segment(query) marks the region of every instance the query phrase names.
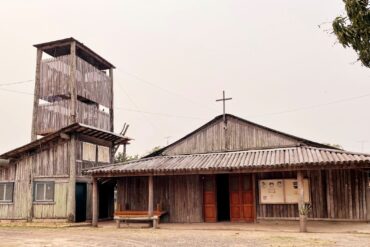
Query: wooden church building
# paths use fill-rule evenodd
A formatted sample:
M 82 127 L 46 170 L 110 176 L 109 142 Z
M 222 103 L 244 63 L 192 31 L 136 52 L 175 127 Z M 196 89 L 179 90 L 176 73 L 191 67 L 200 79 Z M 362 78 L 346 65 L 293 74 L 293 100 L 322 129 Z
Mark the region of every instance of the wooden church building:
M 91 167 L 107 165 L 113 163 L 113 155 L 118 145 L 128 143 L 129 139 L 119 134 L 113 133 L 114 114 L 113 109 L 113 72 L 114 66 L 80 42 L 72 38 L 35 45 L 37 52 L 35 86 L 32 125 L 31 142 L 25 145 L 0 155 L 0 220 L 17 220 L 58 219 L 72 221 L 84 221 L 91 218 L 92 177 L 81 174 L 83 169 Z M 100 214 L 102 218 L 107 217 L 113 213 L 113 204 L 114 198 L 113 189 L 115 185 L 110 182 L 100 186 Z
M 317 220 L 370 221 L 370 200 L 369 179 L 370 155 L 346 151 L 280 132 L 248 121 L 232 115 L 227 114 L 218 116 L 212 120 L 181 139 L 139 160 L 87 169 L 84 173 L 93 176 L 95 183 L 112 179 L 117 181 L 117 210 L 140 211 L 148 210 L 149 215 L 158 209 L 167 213 L 162 216 L 161 221 L 174 222 L 217 222 L 221 221 L 242 222 L 254 222 L 264 219 L 280 220 L 285 219 L 294 220 L 305 214 L 308 219 Z M 93 202 L 97 208 L 98 194 Z M 97 215 L 93 213 L 93 219 L 97 220 Z

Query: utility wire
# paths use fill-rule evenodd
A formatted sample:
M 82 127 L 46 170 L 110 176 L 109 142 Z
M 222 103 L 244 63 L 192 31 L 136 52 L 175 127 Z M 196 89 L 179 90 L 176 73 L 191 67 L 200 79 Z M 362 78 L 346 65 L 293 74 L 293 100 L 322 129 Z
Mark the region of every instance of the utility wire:
M 201 102 L 197 102 L 190 98 L 181 94 L 158 85 L 148 80 L 141 77 L 136 74 L 122 70 L 119 70 L 126 74 L 136 79 L 141 82 L 151 86 L 158 89 L 162 90 L 172 95 L 176 95 L 181 97 L 199 106 Z M 216 108 L 210 107 L 207 106 L 208 109 L 216 110 Z M 203 101 L 202 103 L 204 103 Z
M 0 89 L 2 91 L 9 92 L 19 94 L 34 96 L 34 94 L 32 93 L 24 92 L 16 90 L 1 88 Z
M 361 95 L 345 98 L 340 99 L 332 101 L 325 103 L 308 106 L 297 108 L 293 108 L 293 109 L 275 112 L 268 113 L 262 114 L 251 115 L 248 117 L 255 117 L 264 116 L 277 115 L 289 113 L 306 110 L 317 108 L 319 107 L 331 105 L 339 103 L 351 101 L 356 100 L 362 98 L 369 97 L 370 95 L 370 93 L 369 93 Z
M 165 113 L 154 112 L 142 111 L 134 109 L 125 108 L 121 107 L 115 107 L 115 109 L 127 111 L 141 113 L 148 114 L 159 115 L 169 117 L 181 118 L 198 119 L 205 119 L 205 118 L 189 116 L 181 115 L 176 115 Z
M 138 111 L 141 111 L 140 107 L 138 107 L 138 106 L 131 97 L 124 89 L 120 84 L 119 85 L 118 83 L 119 87 L 126 96 L 130 102 L 134 105 L 134 107 L 138 109 Z M 151 121 L 147 116 L 143 115 L 142 114 L 143 119 L 147 121 L 143 121 L 146 122 L 148 122 L 153 128 L 158 130 L 159 128 L 153 123 Z
M 24 81 L 10 82 L 0 83 L 0 87 L 13 85 L 22 84 L 30 82 L 32 82 L 35 80 L 26 80 Z

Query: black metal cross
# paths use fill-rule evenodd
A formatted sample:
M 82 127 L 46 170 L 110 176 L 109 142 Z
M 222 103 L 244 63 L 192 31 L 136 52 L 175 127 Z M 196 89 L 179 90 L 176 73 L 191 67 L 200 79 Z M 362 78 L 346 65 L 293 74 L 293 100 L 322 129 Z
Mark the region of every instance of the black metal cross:
M 223 101 L 223 121 L 226 122 L 226 118 L 225 113 L 226 115 L 226 108 L 225 110 L 226 106 L 225 106 L 226 104 L 224 103 L 228 100 L 232 100 L 232 98 L 225 98 L 225 92 L 223 89 L 223 98 L 221 99 L 217 99 L 216 102 Z

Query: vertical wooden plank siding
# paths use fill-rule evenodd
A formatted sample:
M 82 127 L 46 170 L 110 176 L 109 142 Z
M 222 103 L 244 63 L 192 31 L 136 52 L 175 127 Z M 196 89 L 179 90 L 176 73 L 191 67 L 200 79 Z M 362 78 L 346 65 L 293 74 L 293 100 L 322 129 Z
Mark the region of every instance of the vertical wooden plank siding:
M 366 198 L 365 194 L 367 189 L 365 185 L 366 177 L 364 172 L 360 170 L 352 170 L 347 169 L 343 170 L 328 170 L 304 172 L 304 177 L 309 179 L 310 183 L 310 194 L 312 210 L 308 218 L 323 219 L 335 219 L 358 220 L 366 220 L 367 215 Z M 297 204 L 261 204 L 257 202 L 257 213 L 259 218 L 272 218 L 276 217 L 287 218 L 298 218 L 298 208 Z M 280 173 L 273 172 L 267 173 L 257 174 L 257 179 L 292 178 L 296 178 L 296 172 L 286 172 Z M 256 200 L 259 200 L 259 196 L 257 196 Z M 259 192 L 257 187 L 257 194 Z
M 298 144 L 298 141 L 294 139 L 245 122 L 231 117 L 227 117 L 227 130 L 221 117 L 219 121 L 218 121 L 206 126 L 178 143 L 167 148 L 163 153 L 163 154 L 167 155 L 188 154 L 195 153 L 218 152 L 226 150 L 246 150 L 252 148 L 262 148 L 293 145 Z
M 27 154 L 14 163 L 11 163 L 8 167 L 0 168 L 0 182 L 14 182 L 14 186 L 13 203 L 0 204 L 0 219 L 19 219 L 44 218 L 54 219 L 67 218 L 66 210 L 67 206 L 68 181 L 69 173 L 69 160 L 70 152 L 68 151 L 70 146 L 70 141 L 66 140 L 60 140 L 42 147 L 37 153 L 30 155 Z M 55 181 L 54 202 L 46 205 L 38 204 L 33 202 L 33 181 Z
M 163 210 L 167 211 L 168 214 L 164 220 L 171 222 L 203 222 L 202 203 L 202 183 L 199 175 L 189 175 L 185 176 L 158 176 L 153 179 L 154 198 L 153 200 L 154 208 L 158 206 Z M 147 210 L 148 202 L 148 177 L 127 177 L 118 179 L 117 188 L 117 197 L 118 205 L 121 210 L 125 209 L 134 210 Z
M 35 123 L 34 128 L 36 133 L 43 135 L 54 132 L 61 128 L 66 126 L 72 122 L 79 122 L 106 130 L 111 131 L 112 127 L 112 123 L 111 119 L 114 115 L 109 112 L 100 110 L 99 105 L 105 106 L 109 109 L 113 109 L 113 99 L 111 78 L 103 71 L 101 71 L 82 59 L 74 55 L 75 43 L 71 43 L 71 54 L 49 59 L 40 60 L 40 70 L 35 76 L 39 76 L 39 96 L 35 97 L 36 106 L 34 111 Z M 38 105 L 39 98 L 45 101 L 44 104 Z M 77 97 L 85 99 L 88 103 L 78 100 Z M 37 83 L 35 89 L 37 89 Z

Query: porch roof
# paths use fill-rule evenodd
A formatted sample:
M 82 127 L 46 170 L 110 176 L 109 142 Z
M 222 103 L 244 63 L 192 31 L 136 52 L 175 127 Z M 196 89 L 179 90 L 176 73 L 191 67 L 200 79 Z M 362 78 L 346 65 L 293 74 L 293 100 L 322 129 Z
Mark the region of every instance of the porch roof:
M 301 168 L 314 169 L 329 168 L 335 166 L 345 167 L 349 168 L 354 166 L 370 167 L 370 154 L 355 153 L 342 150 L 330 149 L 307 146 L 297 146 L 281 148 L 252 150 L 232 152 L 211 153 L 167 156 L 156 156 L 123 163 L 120 163 L 84 170 L 85 174 L 96 176 L 114 176 L 137 175 L 150 174 L 169 175 L 189 173 L 207 173 L 247 171 L 276 170 L 285 168 L 292 169 Z
M 92 137 L 111 142 L 113 145 L 117 145 L 127 143 L 132 139 L 115 133 L 104 130 L 91 126 L 79 123 L 74 123 L 59 130 L 27 144 L 12 150 L 0 155 L 0 159 L 15 159 L 21 157 L 24 153 L 33 151 L 40 148 L 41 146 L 61 137 L 62 133 L 63 134 L 69 135 L 73 133 L 81 134 Z

